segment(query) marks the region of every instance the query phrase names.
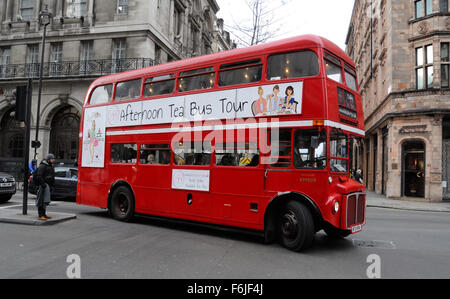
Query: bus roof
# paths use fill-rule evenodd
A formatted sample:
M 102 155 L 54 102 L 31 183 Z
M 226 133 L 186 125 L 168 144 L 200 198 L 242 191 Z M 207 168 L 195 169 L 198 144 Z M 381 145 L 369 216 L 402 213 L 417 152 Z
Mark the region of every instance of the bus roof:
M 219 61 L 225 62 L 226 60 L 249 57 L 254 55 L 259 52 L 271 52 L 282 51 L 301 48 L 324 48 L 343 59 L 347 63 L 354 67 L 354 63 L 347 55 L 344 51 L 332 42 L 322 37 L 314 35 L 303 35 L 268 43 L 226 51 L 172 62 L 117 74 L 101 77 L 94 81 L 93 86 L 102 85 L 118 81 L 122 81 L 133 78 L 143 77 L 153 73 L 155 74 L 175 72 L 187 68 L 192 68 L 196 66 L 203 67 L 208 64 L 214 65 Z

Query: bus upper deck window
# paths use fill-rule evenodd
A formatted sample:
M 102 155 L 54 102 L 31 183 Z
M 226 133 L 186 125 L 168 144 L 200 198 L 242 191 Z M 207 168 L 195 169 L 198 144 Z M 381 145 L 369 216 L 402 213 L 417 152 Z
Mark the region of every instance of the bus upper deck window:
M 219 86 L 228 86 L 242 84 L 257 82 L 261 81 L 262 77 L 262 72 L 263 66 L 260 58 L 247 61 L 227 64 L 220 66 L 219 82 Z
M 325 67 L 327 75 L 327 77 L 337 82 L 342 83 L 343 83 L 342 72 L 341 63 L 339 59 L 327 53 L 324 54 L 325 60 Z
M 104 104 L 110 102 L 112 98 L 112 95 L 113 85 L 111 84 L 107 85 L 96 87 L 92 94 L 90 100 L 89 104 L 92 105 Z
M 318 58 L 316 54 L 312 51 L 299 51 L 299 52 L 279 54 L 273 55 L 269 57 L 268 62 L 268 67 L 267 76 L 268 80 L 277 80 L 293 78 L 297 78 L 315 76 L 319 75 L 319 69 Z
M 175 78 L 174 74 L 170 74 L 168 75 L 150 78 L 146 79 L 145 83 L 144 92 L 144 96 L 147 97 L 170 94 L 175 91 Z
M 141 89 L 142 81 L 141 79 L 136 79 L 138 80 L 134 80 L 125 82 L 118 83 L 116 89 L 115 101 L 120 101 L 136 99 L 140 97 L 141 93 Z
M 180 73 L 179 85 L 178 88 L 179 92 L 183 92 L 196 90 L 209 89 L 214 86 L 215 78 L 214 67 L 210 67 L 201 69 L 184 72 Z
M 348 87 L 355 91 L 357 91 L 356 72 L 351 68 L 349 66 L 345 65 L 345 79 Z

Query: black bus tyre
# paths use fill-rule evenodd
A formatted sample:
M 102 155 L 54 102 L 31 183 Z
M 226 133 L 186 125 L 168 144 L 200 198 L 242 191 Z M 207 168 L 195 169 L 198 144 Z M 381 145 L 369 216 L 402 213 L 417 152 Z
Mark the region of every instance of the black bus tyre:
M 314 220 L 310 210 L 302 203 L 295 201 L 289 201 L 281 211 L 279 226 L 280 235 L 283 246 L 290 250 L 298 252 L 307 249 L 312 245 L 315 233 Z
M 133 218 L 135 211 L 135 204 L 134 197 L 130 189 L 124 186 L 121 186 L 114 190 L 111 197 L 110 208 L 110 212 L 114 219 L 124 222 L 129 222 Z

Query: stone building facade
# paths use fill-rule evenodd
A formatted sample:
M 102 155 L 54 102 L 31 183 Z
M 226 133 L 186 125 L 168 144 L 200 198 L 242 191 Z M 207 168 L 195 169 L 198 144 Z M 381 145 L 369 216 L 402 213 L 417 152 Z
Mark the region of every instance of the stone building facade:
M 78 158 L 78 133 L 83 100 L 89 85 L 99 76 L 140 68 L 181 59 L 231 49 L 233 45 L 227 32 L 223 30 L 223 20 L 217 19 L 216 13 L 220 10 L 216 0 L 107 0 L 103 1 L 85 0 L 0 0 L 0 170 L 14 173 L 19 178 L 19 168 L 24 152 L 24 130 L 14 121 L 15 99 L 13 92 L 18 85 L 24 85 L 29 77 L 33 79 L 32 127 L 31 136 L 34 141 L 36 125 L 38 82 L 41 54 L 41 43 L 43 28 L 38 21 L 40 11 L 47 7 L 53 16 L 47 30 L 43 70 L 44 76 L 39 128 L 39 139 L 43 145 L 39 152 L 39 160 L 49 152 L 55 153 L 59 162 L 72 163 Z
M 449 80 L 450 54 L 450 16 L 448 0 L 356 0 L 347 39 L 347 52 L 356 63 L 359 77 L 359 84 L 364 106 L 367 135 L 361 154 L 365 182 L 369 190 L 373 190 L 390 198 L 416 198 L 429 201 L 441 201 L 450 198 L 450 187 L 447 183 L 450 179 L 450 84 Z

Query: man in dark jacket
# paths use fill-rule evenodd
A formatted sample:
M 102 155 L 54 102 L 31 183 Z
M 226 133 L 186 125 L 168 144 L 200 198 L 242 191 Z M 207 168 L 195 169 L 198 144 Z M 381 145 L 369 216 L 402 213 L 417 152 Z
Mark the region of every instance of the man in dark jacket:
M 36 207 L 38 208 L 39 220 L 44 221 L 52 218 L 46 215 L 46 206 L 50 204 L 51 200 L 51 188 L 53 188 L 55 181 L 55 173 L 53 165 L 55 162 L 55 157 L 53 154 L 49 154 L 46 159 L 42 161 L 35 174 L 33 177 L 34 183 L 39 187 L 36 200 Z

